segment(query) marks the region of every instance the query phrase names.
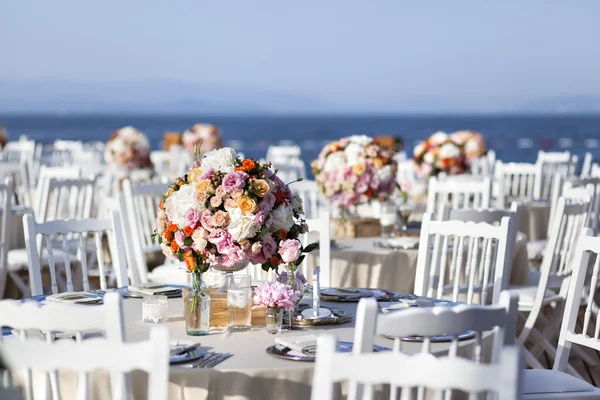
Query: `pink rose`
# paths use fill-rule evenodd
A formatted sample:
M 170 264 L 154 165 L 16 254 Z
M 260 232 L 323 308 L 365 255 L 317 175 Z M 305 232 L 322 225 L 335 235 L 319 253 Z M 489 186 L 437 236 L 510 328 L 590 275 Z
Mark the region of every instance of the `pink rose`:
M 211 231 L 215 228 L 214 227 L 212 223 L 212 215 L 210 211 L 206 210 L 202 213 L 200 220 L 200 221 L 202 225 L 206 230 Z
M 214 208 L 215 208 L 219 207 L 222 203 L 222 198 L 218 196 L 213 196 L 210 200 L 210 205 Z
M 208 242 L 212 243 L 218 246 L 221 242 L 228 239 L 231 240 L 231 237 L 227 231 L 223 229 L 215 229 L 209 234 L 207 238 Z
M 261 210 L 255 215 L 254 219 L 254 223 L 260 225 L 264 224 L 266 218 L 265 216 L 265 212 Z
M 178 230 L 179 231 L 175 232 L 175 240 L 179 246 L 180 247 L 182 248 L 185 247 L 184 242 L 186 236 L 182 231 Z
M 237 207 L 237 203 L 233 199 L 229 198 L 230 199 L 225 200 L 224 208 L 229 211 Z
M 241 172 L 232 172 L 228 174 L 223 178 L 222 184 L 228 192 L 232 192 L 235 190 L 243 189 L 245 187 L 248 174 Z
M 227 190 L 222 186 L 218 186 L 216 190 L 216 195 L 222 198 L 226 196 L 227 192 Z
M 301 244 L 299 240 L 293 239 L 286 240 L 280 241 L 279 246 L 279 253 L 282 259 L 286 263 L 292 263 L 298 260 L 300 256 L 301 252 Z
M 234 199 L 236 199 L 242 196 L 244 192 L 242 189 L 236 189 L 231 192 L 231 197 Z
M 194 228 L 200 220 L 201 214 L 201 212 L 197 210 L 192 208 L 187 211 L 184 215 L 184 216 L 186 220 L 186 225 L 191 227 Z

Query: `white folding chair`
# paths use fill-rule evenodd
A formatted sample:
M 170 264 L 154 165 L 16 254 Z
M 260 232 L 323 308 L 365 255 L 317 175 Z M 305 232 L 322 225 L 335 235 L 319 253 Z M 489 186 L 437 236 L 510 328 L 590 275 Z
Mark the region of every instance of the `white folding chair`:
M 586 349 L 590 348 L 596 351 L 600 351 L 600 321 L 596 312 L 596 320 L 592 321 L 594 298 L 597 289 L 600 272 L 600 238 L 593 236 L 593 232 L 588 228 L 584 228 L 574 233 L 578 240 L 574 253 L 572 274 L 567 290 L 569 294 L 566 299 L 565 309 L 561 324 L 557 351 L 552 370 L 527 370 L 524 376 L 524 399 L 600 399 L 600 389 L 569 373 L 569 358 L 573 343 Z M 585 303 L 585 312 L 582 326 L 578 326 L 577 322 L 580 308 Z M 590 272 L 590 255 L 597 256 Z M 581 295 L 589 288 L 586 297 Z
M 541 175 L 541 166 L 536 164 L 522 163 L 504 163 L 501 161 L 496 161 L 494 169 L 495 179 L 497 186 L 497 191 L 496 198 L 497 202 L 496 207 L 501 208 L 505 208 L 509 204 L 514 201 L 522 203 L 529 203 L 534 200 L 536 191 L 535 184 L 538 180 L 536 176 Z
M 434 177 L 430 177 L 428 185 L 427 212 L 432 213 L 436 212 L 441 204 L 445 202 L 451 203 L 452 207 L 456 209 L 469 208 L 489 208 L 491 195 L 491 183 L 489 177 L 481 179 L 455 179 L 449 178 L 441 181 Z
M 4 298 L 4 293 L 6 286 L 8 275 L 8 262 L 9 240 L 8 224 L 11 217 L 12 203 L 12 199 L 14 191 L 13 186 L 13 180 L 8 176 L 1 185 L 0 183 L 0 200 L 2 216 L 0 227 L 0 299 Z
M 591 172 L 593 160 L 592 154 L 590 152 L 586 152 L 583 159 L 582 169 L 581 170 L 580 177 L 583 178 L 589 177 L 591 176 Z
M 302 180 L 293 183 L 290 187 L 293 193 L 298 195 L 302 200 L 306 218 L 318 218 L 322 209 L 326 208 L 325 201 L 320 194 L 319 190 L 315 181 L 311 180 Z
M 531 352 L 525 352 L 526 363 L 533 368 L 543 369 L 543 365 L 536 359 L 539 350 L 543 350 L 552 357 L 556 350 L 550 342 L 556 334 L 560 323 L 565 299 L 567 298 L 569 281 L 572 270 L 577 233 L 584 227 L 590 203 L 589 195 L 586 201 L 570 201 L 567 205 L 567 200 L 563 197 L 559 198 L 556 214 L 552 224 L 551 233 L 544 254 L 540 270 L 539 282 L 537 286 L 511 287 L 509 291 L 519 296 L 519 311 L 525 320 L 523 328 L 518 337 L 518 344 L 525 345 L 530 338 L 534 343 L 534 347 Z M 554 311 L 550 319 L 546 320 L 541 312 L 544 307 L 550 305 L 554 305 Z M 535 327 L 537 323 L 545 323 L 541 332 Z M 559 288 L 558 294 L 547 288 L 552 286 Z M 576 374 L 575 370 L 571 368 L 570 373 Z
M 34 210 L 34 214 L 37 222 L 42 222 L 59 219 L 82 219 L 91 217 L 92 207 L 96 186 L 96 179 L 72 178 L 47 178 L 42 187 L 42 191 L 37 197 L 37 205 Z
M 49 180 L 53 178 L 62 179 L 77 179 L 81 177 L 81 168 L 76 166 L 49 167 L 45 165 L 41 165 L 39 171 L 35 188 L 35 196 L 33 204 L 34 206 L 34 213 L 41 213 L 38 210 L 45 194 L 48 193 L 47 187 Z
M 169 368 L 169 336 L 167 328 L 161 327 L 155 327 L 150 331 L 150 340 L 132 343 L 119 343 L 103 340 L 90 340 L 79 343 L 67 340 L 61 340 L 54 343 L 48 343 L 41 341 L 4 343 L 0 345 L 0 351 L 11 371 L 25 369 L 47 373 L 55 373 L 59 370 L 72 370 L 82 373 L 91 373 L 97 370 L 105 370 L 117 374 L 123 374 L 135 370 L 148 371 L 148 385 L 147 392 L 149 400 L 166 400 L 168 396 Z M 85 398 L 91 397 L 88 389 L 84 394 Z
M 336 353 L 337 341 L 334 335 L 321 335 L 318 339 L 317 357 L 314 371 L 311 400 L 329 400 L 334 398 L 334 383 L 345 381 L 364 385 L 372 389 L 374 385 L 389 384 L 401 389 L 402 399 L 413 398 L 412 392 L 415 387 L 422 387 L 436 392 L 438 398 L 442 398 L 447 390 L 453 389 L 468 393 L 473 397 L 483 392 L 487 394 L 486 398 L 502 400 L 514 400 L 520 397 L 523 370 L 518 346 L 508 346 L 503 349 L 499 362 L 491 364 L 483 364 L 461 358 L 443 357 L 439 358 L 427 353 L 419 353 L 413 356 L 395 352 L 385 352 L 347 355 Z M 361 398 L 368 399 L 374 398 L 372 391 Z M 422 391 L 418 399 L 424 399 Z
M 550 199 L 552 192 L 552 187 L 554 178 L 557 174 L 565 178 L 575 175 L 577 163 L 577 156 L 572 156 L 568 151 L 562 152 L 546 152 L 539 150 L 536 164 L 542 173 L 536 175 L 536 181 L 534 185 L 534 198 L 545 200 Z
M 63 338 L 73 336 L 77 342 L 82 342 L 86 337 L 86 333 L 94 335 L 90 336 L 96 338 L 100 335 L 107 340 L 117 343 L 125 341 L 125 335 L 121 296 L 116 293 L 106 293 L 103 299 L 103 304 L 92 307 L 81 305 L 76 305 L 53 303 L 43 306 L 33 301 L 24 303 L 10 300 L 0 301 L 0 326 L 11 327 L 18 340 L 30 343 L 32 339 L 37 340 L 41 339 L 51 342 L 59 337 Z M 120 393 L 129 385 L 128 380 L 120 376 L 111 376 L 111 385 L 114 394 Z M 57 380 L 57 376 L 51 373 L 50 378 L 54 398 L 59 399 Z M 31 394 L 31 374 L 25 374 L 26 384 L 25 388 L 30 399 Z M 84 386 L 87 382 L 87 376 L 83 373 L 80 377 Z M 0 336 L 0 344 L 4 338 Z
M 510 255 L 512 250 L 515 225 L 511 217 L 503 217 L 499 226 L 494 226 L 489 224 L 457 221 L 433 221 L 431 213 L 426 213 L 423 219 L 419 245 L 415 283 L 415 294 L 439 299 L 449 297 L 453 301 L 462 300 L 469 304 L 495 304 L 498 300 L 501 291 L 508 286 L 510 270 Z
M 189 274 L 180 268 L 181 264 L 168 259 L 163 265 L 155 267 L 150 273 L 147 262 L 147 255 L 161 253 L 161 246 L 151 238 L 155 228 L 157 211 L 163 196 L 169 189 L 169 184 L 147 182 L 143 183 L 132 183 L 126 179 L 123 183 L 123 189 L 119 196 L 119 207 L 124 220 L 124 227 L 125 243 L 127 250 L 128 274 L 133 284 L 153 282 L 176 284 L 189 284 Z
M 72 277 L 71 264 L 75 258 L 81 266 L 83 290 L 90 290 L 88 277 L 89 276 L 87 257 L 72 257 L 68 250 L 68 240 L 78 240 L 79 245 L 78 254 L 87 254 L 89 237 L 93 237 L 96 248 L 97 263 L 101 289 L 106 291 L 107 285 L 106 276 L 110 273 L 114 276 L 118 287 L 127 286 L 128 282 L 124 242 L 120 216 L 118 211 L 112 210 L 110 219 L 57 220 L 40 223 L 36 223 L 32 215 L 25 215 L 23 219 L 28 260 L 30 288 L 33 296 L 44 294 L 41 275 L 42 264 L 39 260 L 46 260 L 51 278 L 51 290 L 53 294 L 59 292 L 59 286 L 67 291 L 74 291 L 74 286 Z M 108 271 L 105 264 L 102 240 L 103 234 L 107 234 L 112 267 L 112 271 Z M 56 242 L 62 243 L 62 252 L 54 248 Z M 64 269 L 66 280 L 65 282 L 60 273 L 59 265 Z

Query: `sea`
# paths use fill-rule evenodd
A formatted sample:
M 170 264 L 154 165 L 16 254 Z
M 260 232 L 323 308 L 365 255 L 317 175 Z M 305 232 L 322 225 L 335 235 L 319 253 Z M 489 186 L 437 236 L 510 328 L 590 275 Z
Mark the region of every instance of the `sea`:
M 205 122 L 217 125 L 221 130 L 225 144 L 249 157 L 260 158 L 264 157 L 269 146 L 275 144 L 296 144 L 301 147 L 303 160 L 308 166 L 326 143 L 345 136 L 361 134 L 373 136 L 384 135 L 398 136 L 402 138 L 408 155 L 417 143 L 437 131 L 451 132 L 463 129 L 477 130 L 485 136 L 489 148 L 495 150 L 498 159 L 508 162 L 534 162 L 540 149 L 548 151 L 569 151 L 582 157 L 587 151 L 593 154 L 595 160 L 600 159 L 600 115 L 455 115 L 451 116 L 417 115 L 343 115 L 283 116 L 279 115 L 231 116 L 100 115 L 86 116 L 52 115 L 0 115 L 0 124 L 5 126 L 11 141 L 23 135 L 42 143 L 51 143 L 56 139 L 91 141 L 106 141 L 114 130 L 124 126 L 133 126 L 145 133 L 151 141 L 153 149 L 161 149 L 164 132 L 177 131 L 182 132 L 196 123 Z

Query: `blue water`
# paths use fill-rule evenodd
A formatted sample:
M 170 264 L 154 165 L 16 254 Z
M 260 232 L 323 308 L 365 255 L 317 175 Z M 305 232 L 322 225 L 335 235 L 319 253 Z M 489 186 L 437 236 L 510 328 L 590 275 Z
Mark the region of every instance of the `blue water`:
M 74 140 L 107 140 L 111 132 L 122 126 L 131 125 L 146 133 L 151 141 L 154 149 L 160 149 L 163 134 L 168 131 L 182 131 L 198 122 L 212 122 L 221 128 L 225 142 L 250 157 L 264 157 L 268 146 L 282 141 L 296 142 L 302 147 L 304 162 L 314 159 L 325 143 L 341 137 L 356 134 L 402 136 L 410 152 L 416 142 L 439 130 L 450 132 L 461 129 L 474 129 L 483 133 L 487 139 L 488 147 L 495 150 L 499 158 L 506 161 L 533 162 L 539 150 L 568 150 L 581 156 L 589 150 L 597 161 L 600 157 L 600 115 L 576 116 L 354 116 L 218 116 L 214 117 L 174 116 L 50 116 L 21 115 L 17 116 L 0 115 L 0 123 L 5 126 L 12 140 L 23 134 L 42 143 L 49 143 L 58 138 Z

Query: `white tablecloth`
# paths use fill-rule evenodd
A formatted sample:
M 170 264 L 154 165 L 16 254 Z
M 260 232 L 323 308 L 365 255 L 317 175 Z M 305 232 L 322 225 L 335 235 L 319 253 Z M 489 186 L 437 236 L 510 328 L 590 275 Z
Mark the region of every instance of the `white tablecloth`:
M 403 293 L 412 293 L 414 289 L 418 250 L 414 249 L 403 250 L 385 249 L 375 247 L 375 243 L 385 239 L 379 238 L 358 238 L 354 239 L 342 239 L 335 241 L 336 245 L 331 250 L 331 286 L 362 287 L 379 288 L 397 291 Z M 526 238 L 523 234 L 518 234 L 512 257 L 510 283 L 516 285 L 525 285 L 529 283 L 529 263 L 527 255 Z M 307 256 L 308 270 L 312 271 L 318 260 L 318 252 L 316 251 Z
M 182 301 L 178 298 L 169 300 L 170 321 L 161 325 L 169 329 L 171 340 L 193 340 L 202 343 L 202 347 L 210 351 L 233 353 L 235 355 L 212 369 L 188 369 L 171 367 L 170 372 L 169 400 L 190 399 L 196 400 L 207 399 L 244 400 L 249 399 L 309 399 L 314 363 L 308 362 L 297 362 L 279 359 L 266 354 L 265 349 L 273 344 L 276 336 L 268 334 L 264 328 L 258 328 L 251 331 L 229 334 L 217 333 L 201 337 L 186 336 L 185 323 L 182 316 Z M 128 341 L 147 339 L 153 324 L 142 322 L 142 301 L 138 299 L 124 299 L 124 308 L 126 335 Z M 336 335 L 340 340 L 352 341 L 354 333 L 354 321 L 346 324 L 316 327 L 301 331 L 285 332 L 281 335 L 294 336 L 316 334 L 325 332 Z M 109 380 L 106 373 L 96 372 L 90 378 L 93 399 L 106 399 L 110 396 L 108 388 Z M 65 400 L 76 397 L 76 373 L 61 373 L 61 385 Z M 146 399 L 147 375 L 141 372 L 132 374 L 132 386 L 135 399 Z M 323 303 L 323 305 L 344 309 L 354 316 L 356 303 Z M 463 356 L 471 357 L 473 340 L 461 342 L 460 352 Z M 414 353 L 420 351 L 422 343 L 404 343 L 403 352 Z M 431 352 L 444 355 L 449 345 L 445 343 L 433 343 Z M 376 344 L 391 347 L 394 342 L 384 338 L 376 338 Z
M 519 231 L 527 235 L 529 241 L 536 241 L 548 238 L 547 237 L 547 232 L 549 224 L 550 212 L 550 205 L 546 203 L 535 203 L 531 204 L 525 204 L 520 206 L 520 222 Z

